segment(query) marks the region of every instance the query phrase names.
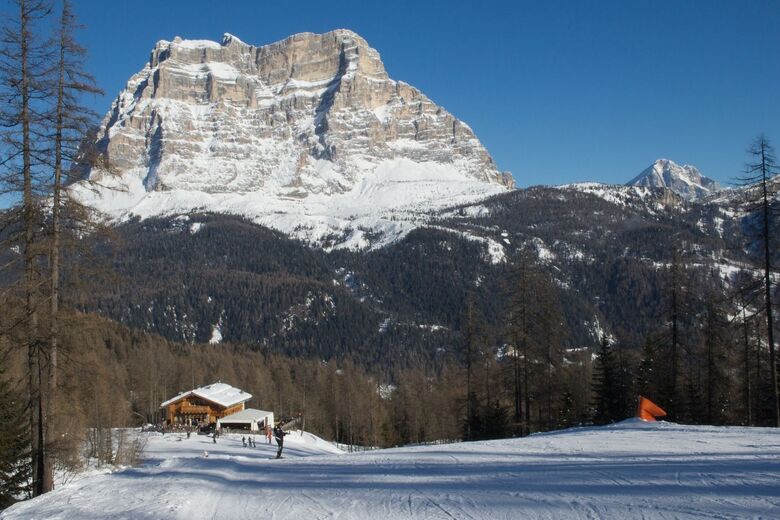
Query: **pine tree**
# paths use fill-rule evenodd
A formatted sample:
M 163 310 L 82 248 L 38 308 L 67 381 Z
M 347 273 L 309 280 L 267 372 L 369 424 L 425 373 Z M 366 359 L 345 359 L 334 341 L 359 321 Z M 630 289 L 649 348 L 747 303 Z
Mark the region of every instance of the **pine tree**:
M 607 424 L 624 419 L 623 410 L 626 396 L 621 394 L 618 382 L 619 377 L 617 360 L 609 340 L 604 335 L 602 339 L 599 351 L 596 356 L 593 379 L 594 409 L 593 420 L 595 424 Z
M 53 179 L 51 188 L 52 206 L 49 230 L 49 269 L 50 277 L 48 349 L 48 377 L 40 382 L 44 396 L 43 411 L 45 428 L 44 435 L 45 448 L 50 453 L 45 462 L 49 466 L 44 469 L 44 490 L 52 489 L 52 451 L 55 434 L 53 426 L 53 405 L 58 391 L 59 337 L 61 275 L 62 231 L 63 222 L 73 227 L 86 228 L 85 224 L 90 223 L 89 211 L 77 201 L 70 197 L 66 188 L 74 179 L 69 178 L 68 172 L 78 172 L 79 163 L 85 154 L 82 145 L 90 123 L 94 118 L 92 112 L 79 103 L 79 97 L 86 93 L 96 94 L 100 92 L 91 76 L 84 72 L 85 49 L 76 42 L 74 33 L 79 28 L 69 0 L 63 0 L 57 37 L 53 39 L 52 46 L 58 49 L 56 75 L 53 86 L 55 103 L 49 115 L 54 132 L 53 141 L 54 161 L 52 165 Z M 64 169 L 67 164 L 72 165 L 69 170 Z
M 557 376 L 562 360 L 562 350 L 561 345 L 564 333 L 563 324 L 563 318 L 559 303 L 552 281 L 547 277 L 540 277 L 536 291 L 536 305 L 537 313 L 535 317 L 539 350 L 538 357 L 544 366 L 543 377 L 543 384 L 539 394 L 544 395 L 544 422 L 540 425 L 540 429 L 549 430 L 555 428 L 557 420 L 554 403 L 558 401 L 559 389 L 559 380 Z
M 98 92 L 91 77 L 83 72 L 84 50 L 75 42 L 74 35 L 77 26 L 69 0 L 64 0 L 57 35 L 45 42 L 42 31 L 52 28 L 47 21 L 53 10 L 50 0 L 13 0 L 17 15 L 5 20 L 0 55 L 0 116 L 3 128 L 3 150 L 7 156 L 0 172 L 0 190 L 19 193 L 20 204 L 9 212 L 18 218 L 18 233 L 9 234 L 21 250 L 22 275 L 17 285 L 22 295 L 25 333 L 22 341 L 27 351 L 27 384 L 29 423 L 33 447 L 31 460 L 34 466 L 34 494 L 39 495 L 53 489 L 53 454 L 51 450 L 55 435 L 51 413 L 58 386 L 60 279 L 62 269 L 63 227 L 67 215 L 67 226 L 86 231 L 84 209 L 67 195 L 69 166 L 75 165 L 78 154 L 88 155 L 80 147 L 93 116 L 77 102 L 82 93 Z
M 523 396 L 527 398 L 528 386 L 528 344 L 530 340 L 530 325 L 534 274 L 531 267 L 531 262 L 527 254 L 521 254 L 511 274 L 510 280 L 508 318 L 508 334 L 512 347 L 511 367 L 512 371 L 513 421 L 517 424 L 521 424 L 521 435 L 525 429 L 522 424 Z M 526 399 L 525 409 L 528 410 L 528 403 Z
M 576 405 L 573 393 L 568 388 L 562 394 L 560 407 L 558 415 L 558 428 L 569 428 L 578 424 L 579 422 L 576 410 Z
M 725 347 L 728 343 L 726 321 L 724 317 L 724 313 L 719 304 L 719 292 L 710 289 L 706 302 L 703 345 L 705 366 L 705 385 L 704 389 L 705 409 L 705 420 L 707 424 L 723 424 L 726 420 L 725 412 L 728 408 L 731 392 L 731 380 L 729 374 L 728 359 Z
M 507 437 L 509 433 L 509 415 L 507 409 L 500 405 L 499 401 L 497 400 L 490 404 L 485 405 L 482 414 L 484 418 L 482 421 L 482 431 L 480 437 L 482 439 L 498 439 Z
M 752 372 L 751 365 L 753 358 L 750 336 L 750 326 L 747 313 L 747 300 L 745 296 L 744 291 L 740 291 L 738 321 L 739 335 L 742 342 L 741 357 L 741 361 L 743 404 L 743 424 L 749 426 L 754 425 L 753 404 Z
M 462 327 L 462 344 L 466 376 L 466 413 L 464 423 L 464 440 L 474 440 L 482 428 L 479 412 L 479 403 L 474 384 L 474 372 L 478 351 L 478 319 L 475 314 L 473 296 L 469 294 L 467 298 L 465 314 Z
M 558 371 L 562 360 L 563 318 L 559 302 L 552 281 L 533 266 L 530 256 L 524 251 L 518 259 L 512 274 L 509 294 L 508 323 L 508 333 L 512 346 L 512 372 L 513 420 L 520 425 L 520 434 L 530 434 L 533 429 L 546 430 L 554 428 L 557 424 L 559 389 Z M 538 404 L 536 426 L 532 426 L 531 415 L 532 399 Z
M 668 360 L 670 367 L 669 375 L 664 379 L 663 391 L 664 395 L 663 399 L 670 417 L 674 416 L 681 400 L 679 388 L 681 349 L 682 351 L 680 327 L 681 328 L 683 292 L 682 277 L 682 266 L 676 246 L 672 252 L 672 262 L 670 267 L 668 291 L 669 303 L 668 309 L 669 313 L 669 356 Z
M 27 357 L 27 408 L 31 440 L 33 475 L 33 494 L 38 495 L 51 489 L 52 478 L 45 448 L 46 419 L 44 409 L 43 381 L 48 379 L 42 332 L 39 320 L 45 284 L 42 275 L 40 233 L 43 212 L 40 197 L 46 194 L 45 159 L 48 155 L 49 133 L 45 114 L 50 91 L 51 52 L 37 31 L 51 11 L 51 4 L 45 0 L 14 0 L 15 14 L 6 20 L 2 29 L 2 45 L 0 49 L 0 117 L 3 129 L 3 145 L 6 158 L 1 163 L 4 169 L 0 178 L 3 190 L 20 194 L 21 202 L 16 211 L 19 233 L 12 238 L 23 251 L 20 286 L 24 311 L 24 336 L 22 340 Z
M 30 467 L 29 463 L 30 451 L 29 428 L 23 418 L 25 404 L 21 394 L 13 389 L 11 384 L 6 378 L 0 365 L 0 422 L 3 426 L 3 430 L 0 436 L 0 511 L 20 499 L 27 498 L 30 493 Z
M 776 190 L 770 180 L 779 171 L 773 148 L 766 137 L 761 135 L 754 142 L 748 152 L 751 157 L 751 162 L 747 164 L 745 176 L 739 179 L 742 185 L 752 187 L 745 192 L 749 194 L 748 209 L 756 213 L 759 218 L 758 232 L 753 238 L 760 244 L 761 256 L 761 268 L 763 272 L 764 313 L 766 318 L 766 329 L 769 352 L 769 369 L 772 405 L 773 426 L 780 427 L 780 388 L 778 388 L 778 364 L 774 334 L 772 265 L 774 240 L 776 230 L 772 229 L 773 216 L 777 215 L 779 210 L 776 198 Z

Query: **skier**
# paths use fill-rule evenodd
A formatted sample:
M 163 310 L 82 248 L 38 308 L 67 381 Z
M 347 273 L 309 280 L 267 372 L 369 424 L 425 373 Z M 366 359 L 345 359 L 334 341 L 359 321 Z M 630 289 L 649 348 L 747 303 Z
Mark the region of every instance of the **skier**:
M 244 447 L 247 447 L 247 444 L 246 437 L 242 436 L 242 443 Z
M 284 441 L 284 437 L 287 433 L 285 432 L 280 424 L 277 424 L 273 431 L 276 441 L 278 445 L 278 449 L 276 458 L 279 459 L 282 453 Z
M 267 426 L 266 425 L 265 432 L 268 444 L 271 444 L 272 436 L 272 430 L 270 426 L 271 425 Z

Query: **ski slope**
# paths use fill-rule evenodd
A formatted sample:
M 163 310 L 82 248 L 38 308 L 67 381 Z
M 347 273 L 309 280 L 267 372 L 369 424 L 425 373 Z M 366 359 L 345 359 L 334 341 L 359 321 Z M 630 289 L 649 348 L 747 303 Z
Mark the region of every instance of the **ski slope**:
M 284 460 L 269 460 L 276 447 L 258 443 L 258 448 L 243 448 L 239 436 L 220 439 L 216 446 L 209 438 L 150 434 L 143 466 L 87 477 L 39 498 L 19 504 L 0 514 L 1 519 L 202 519 L 221 518 L 392 519 L 405 518 L 448 519 L 570 518 L 667 519 L 690 518 L 780 518 L 780 430 L 759 428 L 688 426 L 630 420 L 610 427 L 575 429 L 508 440 L 399 448 L 348 454 L 309 434 L 289 434 Z

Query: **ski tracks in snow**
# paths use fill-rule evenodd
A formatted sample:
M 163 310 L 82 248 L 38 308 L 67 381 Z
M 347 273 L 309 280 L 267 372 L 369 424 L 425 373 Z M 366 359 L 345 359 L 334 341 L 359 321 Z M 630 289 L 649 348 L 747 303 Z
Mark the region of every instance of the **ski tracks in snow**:
M 604 518 L 661 520 L 705 518 L 723 520 L 743 518 L 780 518 L 780 432 L 773 429 L 694 427 L 661 423 L 653 425 L 629 422 L 605 428 L 585 428 L 495 441 L 409 447 L 344 454 L 321 440 L 291 437 L 287 459 L 274 461 L 268 459 L 274 447 L 243 448 L 239 438 L 223 437 L 216 445 L 201 436 L 185 440 L 149 436 L 147 464 L 137 468 L 86 477 L 31 501 L 18 504 L 0 514 L 1 520 L 56 519 L 157 519 L 188 520 L 232 518 L 374 520 L 408 518 L 441 520 L 548 519 L 594 520 Z

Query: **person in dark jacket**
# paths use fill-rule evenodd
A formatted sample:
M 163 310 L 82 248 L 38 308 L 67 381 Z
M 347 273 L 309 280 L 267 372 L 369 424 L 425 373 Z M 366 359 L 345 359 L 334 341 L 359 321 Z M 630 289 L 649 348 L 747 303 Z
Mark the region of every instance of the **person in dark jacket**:
M 287 433 L 285 432 L 280 424 L 277 424 L 274 429 L 274 434 L 278 447 L 276 459 L 281 458 L 283 447 L 284 441 L 284 437 Z

